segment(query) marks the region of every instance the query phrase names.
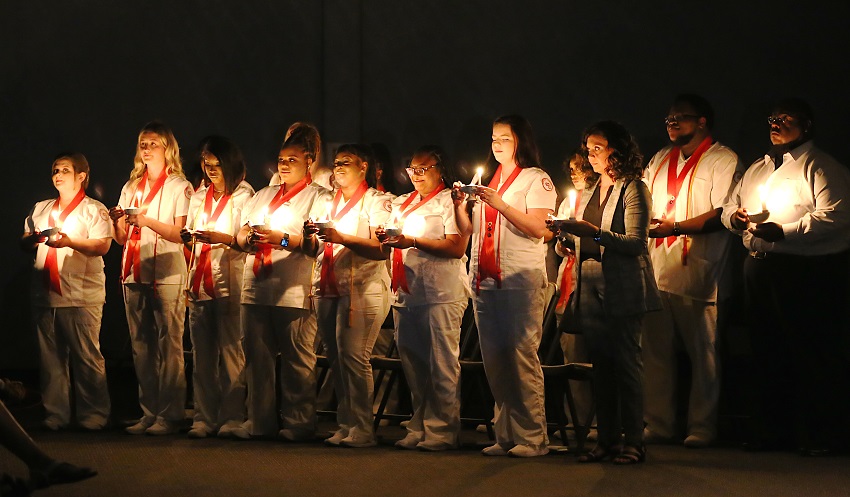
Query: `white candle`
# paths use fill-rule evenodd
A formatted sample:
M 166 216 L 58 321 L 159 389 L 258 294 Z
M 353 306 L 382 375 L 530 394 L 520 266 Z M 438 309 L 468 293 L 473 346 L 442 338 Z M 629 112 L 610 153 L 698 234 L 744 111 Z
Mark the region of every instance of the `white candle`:
M 569 204 L 568 215 L 569 219 L 575 219 L 575 216 L 577 209 L 576 203 L 577 193 L 575 189 L 569 189 L 567 193 L 568 193 Z
M 474 185 L 481 185 L 481 181 L 483 176 L 484 168 L 479 166 L 476 171 L 476 173 L 473 178 L 471 184 Z
M 136 201 L 136 205 L 137 207 L 141 207 L 142 192 L 141 191 L 137 191 L 135 197 Z
M 760 198 L 762 212 L 767 211 L 767 207 L 766 205 L 768 193 L 767 187 L 766 183 L 758 186 L 758 190 Z
M 206 213 L 202 213 L 199 224 L 201 228 L 202 229 L 204 230 L 208 229 L 207 222 L 207 215 Z M 198 229 L 196 225 L 196 230 Z

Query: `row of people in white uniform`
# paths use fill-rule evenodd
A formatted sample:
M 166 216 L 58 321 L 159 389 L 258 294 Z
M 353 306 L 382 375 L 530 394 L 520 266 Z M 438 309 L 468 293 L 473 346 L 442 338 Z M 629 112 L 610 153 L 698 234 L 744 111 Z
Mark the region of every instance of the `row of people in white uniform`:
M 366 448 L 376 443 L 372 427 L 372 375 L 369 359 L 381 325 L 392 304 L 398 345 L 412 393 L 414 416 L 399 447 L 440 450 L 456 446 L 459 427 L 457 359 L 460 321 L 471 294 L 487 376 L 495 399 L 496 444 L 483 450 L 484 455 L 538 456 L 547 452 L 542 369 L 537 357 L 544 308 L 546 219 L 554 210 L 557 194 L 550 178 L 541 168 L 530 125 L 520 116 L 504 116 L 493 124 L 490 184 L 463 191 L 453 184 L 453 171 L 438 149 L 425 147 L 415 153 L 407 171 L 416 190 L 396 199 L 375 189 L 375 170 L 368 146 L 341 146 L 333 160 L 333 192 L 328 178 L 312 178 L 322 145 L 316 128 L 299 122 L 291 127 L 279 153 L 276 182 L 256 193 L 245 181 L 245 164 L 236 146 L 224 138 L 210 137 L 203 146 L 204 185 L 196 192 L 183 177 L 176 139 L 165 125 L 153 121 L 140 131 L 134 168 L 116 207 L 109 209 L 84 195 L 89 168 L 82 156 L 64 154 L 53 163 L 53 179 L 60 198 L 38 203 L 25 223 L 24 247 L 37 248 L 33 288 L 42 355 L 47 426 L 57 429 L 70 424 L 67 365 L 69 348 L 75 359 L 77 423 L 88 430 L 104 427 L 110 413 L 102 360 L 97 343 L 103 301 L 103 256 L 112 238 L 124 246 L 121 275 L 143 416 L 126 431 L 136 434 L 173 434 L 183 418 L 185 394 L 182 348 L 183 322 L 187 294 L 194 359 L 195 418 L 189 436 L 281 437 L 295 442 L 315 437 L 315 340 L 318 331 L 328 348 L 337 390 L 339 430 L 325 440 L 327 444 Z M 275 356 L 281 354 L 280 406 L 275 403 Z M 463 253 L 472 238 L 468 272 Z
M 277 182 L 255 193 L 244 180 L 244 162 L 234 144 L 217 136 L 205 140 L 202 157 L 206 182 L 196 193 L 183 177 L 176 139 L 163 123 L 151 122 L 140 131 L 134 169 L 115 208 L 109 209 L 84 194 L 89 169 L 82 156 L 61 156 L 55 161 L 53 179 L 61 197 L 37 204 L 25 223 L 24 245 L 36 250 L 34 304 L 40 313 L 47 427 L 58 429 L 71 424 L 67 374 L 57 379 L 54 372 L 67 371 L 69 347 L 77 368 L 77 423 L 85 429 L 102 429 L 110 415 L 103 360 L 98 347 L 99 315 L 104 302 L 102 257 L 112 238 L 124 246 L 121 275 L 143 417 L 126 431 L 135 434 L 173 434 L 183 418 L 185 394 L 182 347 L 184 292 L 188 298 L 194 365 L 195 418 L 189 436 L 280 436 L 289 440 L 312 439 L 315 431 L 315 341 L 318 328 L 328 349 L 337 388 L 339 430 L 326 440 L 327 444 L 360 447 L 373 446 L 371 350 L 392 301 L 399 349 L 411 387 L 415 414 L 400 447 L 440 450 L 457 446 L 459 429 L 458 384 L 459 329 L 472 284 L 484 355 L 496 400 L 499 451 L 528 446 L 532 452 L 546 451 L 542 377 L 536 355 L 545 279 L 543 260 L 544 218 L 554 210 L 555 194 L 550 178 L 541 170 L 514 164 L 515 141 L 510 120 L 494 126 L 494 157 L 501 165 L 489 189 L 483 187 L 476 204 L 452 199 L 453 171 L 436 147 L 417 151 L 408 170 L 416 191 L 397 198 L 374 189 L 375 174 L 368 147 L 349 145 L 338 149 L 333 165 L 334 193 L 310 177 L 322 143 L 313 126 L 297 123 L 289 131 L 278 158 Z M 280 352 L 281 403 L 276 405 L 274 364 Z M 465 250 L 472 235 L 472 268 L 467 277 Z M 521 327 L 520 334 L 503 325 L 509 317 Z M 98 251 L 83 249 L 80 241 L 97 242 Z M 55 319 L 65 307 L 75 310 L 67 319 Z M 522 165 L 537 164 L 536 156 L 521 157 Z M 480 208 L 493 203 L 507 215 Z M 80 318 L 82 312 L 98 312 L 90 321 Z M 53 288 L 51 279 L 58 271 L 60 282 Z M 83 339 L 80 327 L 91 321 Z

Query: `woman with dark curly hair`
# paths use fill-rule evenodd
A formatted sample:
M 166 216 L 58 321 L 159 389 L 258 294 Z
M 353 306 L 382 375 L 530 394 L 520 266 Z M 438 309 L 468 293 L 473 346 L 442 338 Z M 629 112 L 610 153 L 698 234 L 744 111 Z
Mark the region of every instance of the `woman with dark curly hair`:
M 594 171 L 600 174 L 599 179 L 586 185 L 574 220 L 561 222 L 560 234 L 566 234 L 575 241 L 580 293 L 573 303 L 594 369 L 594 395 L 597 406 L 598 444 L 593 450 L 579 457 L 579 462 L 598 462 L 612 457 L 614 464 L 632 464 L 644 462 L 642 368 L 640 342 L 641 320 L 645 312 L 660 309 L 660 301 L 647 250 L 651 203 L 650 191 L 642 181 L 642 156 L 634 139 L 621 124 L 611 121 L 602 121 L 589 127 L 583 134 L 582 149 Z M 621 432 L 626 435 L 621 446 Z

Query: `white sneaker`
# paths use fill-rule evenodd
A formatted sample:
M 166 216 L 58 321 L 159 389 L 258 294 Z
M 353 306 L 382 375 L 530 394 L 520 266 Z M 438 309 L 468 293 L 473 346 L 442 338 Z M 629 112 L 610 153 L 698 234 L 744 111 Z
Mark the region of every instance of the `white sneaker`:
M 509 451 L 504 448 L 503 446 L 498 443 L 494 444 L 494 445 L 484 448 L 481 452 L 482 455 L 487 456 L 507 456 Z
M 252 437 L 250 433 L 247 428 L 245 428 L 244 424 L 240 424 L 231 428 L 230 433 L 234 438 L 244 440 L 248 440 Z
M 284 428 L 279 431 L 279 435 L 283 440 L 291 442 L 299 442 L 312 441 L 315 437 L 314 432 L 305 430 L 298 429 Z
M 508 455 L 512 457 L 525 457 L 523 458 L 542 456 L 548 454 L 549 450 L 547 446 L 538 446 L 526 444 L 518 444 L 508 451 Z
M 192 426 L 188 433 L 189 438 L 197 439 L 206 438 L 215 431 L 206 423 L 202 422 L 195 422 Z
M 429 452 L 436 452 L 455 449 L 457 448 L 457 444 L 452 444 L 447 442 L 431 440 L 424 440 L 417 444 L 416 448 L 422 451 Z
M 78 423 L 79 427 L 84 430 L 89 431 L 99 431 L 103 429 L 105 425 L 105 422 L 100 422 L 90 419 L 79 420 Z
M 43 422 L 43 426 L 49 430 L 54 431 L 58 431 L 66 426 L 63 423 L 57 419 L 53 417 L 47 417 Z
M 132 435 L 141 435 L 145 434 L 147 429 L 153 425 L 154 421 L 153 419 L 143 417 L 135 424 L 129 427 L 125 428 L 125 432 Z
M 338 430 L 330 437 L 325 439 L 324 442 L 326 445 L 333 446 L 340 446 L 341 442 L 346 438 L 347 434 L 342 430 Z
M 233 431 L 241 426 L 241 423 L 236 421 L 229 421 L 220 427 L 217 434 L 218 438 L 233 438 L 234 436 Z
M 684 446 L 690 448 L 703 448 L 708 447 L 713 443 L 713 438 L 703 434 L 693 433 L 695 434 L 688 435 L 684 441 Z
M 155 436 L 169 435 L 176 433 L 180 430 L 179 429 L 176 423 L 173 423 L 160 419 L 155 423 L 145 430 L 145 434 Z
M 340 445 L 345 447 L 354 448 L 360 448 L 373 447 L 377 445 L 377 442 L 374 436 L 362 435 L 350 435 L 340 441 Z
M 399 440 L 393 445 L 398 448 L 408 450 L 412 450 L 416 449 L 421 440 L 420 436 L 416 434 L 412 433 L 408 433 L 404 438 Z

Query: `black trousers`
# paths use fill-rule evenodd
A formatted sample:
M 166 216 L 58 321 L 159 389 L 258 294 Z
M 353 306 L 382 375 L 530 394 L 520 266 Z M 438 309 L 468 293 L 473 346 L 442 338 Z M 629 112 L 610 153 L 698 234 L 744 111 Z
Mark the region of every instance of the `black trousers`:
M 754 365 L 752 392 L 754 403 L 752 435 L 758 441 L 791 447 L 812 448 L 841 448 L 847 443 L 850 403 L 850 338 L 848 314 L 848 251 L 838 254 L 811 257 L 770 254 L 761 259 L 748 257 L 744 264 L 745 296 Z

